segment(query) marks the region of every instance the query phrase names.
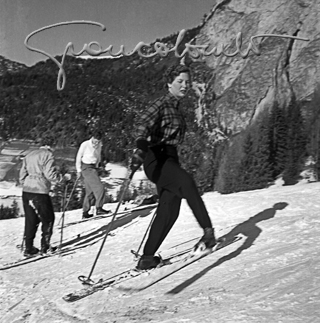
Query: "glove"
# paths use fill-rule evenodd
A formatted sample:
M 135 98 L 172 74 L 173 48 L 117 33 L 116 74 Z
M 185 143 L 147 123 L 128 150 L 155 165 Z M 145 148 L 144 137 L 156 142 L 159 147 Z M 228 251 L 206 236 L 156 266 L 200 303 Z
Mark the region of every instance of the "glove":
M 67 173 L 66 172 L 63 176 L 63 179 L 68 182 L 69 181 L 71 180 L 71 174 Z
M 71 179 L 71 175 L 67 173 L 63 174 L 65 175 L 59 174 L 59 178 L 57 182 L 60 183 L 65 183 L 65 184 L 69 182 Z
M 146 154 L 147 153 L 140 149 L 136 149 L 133 154 L 132 157 L 130 165 L 130 169 L 134 172 L 139 169 L 143 162 L 145 158 Z

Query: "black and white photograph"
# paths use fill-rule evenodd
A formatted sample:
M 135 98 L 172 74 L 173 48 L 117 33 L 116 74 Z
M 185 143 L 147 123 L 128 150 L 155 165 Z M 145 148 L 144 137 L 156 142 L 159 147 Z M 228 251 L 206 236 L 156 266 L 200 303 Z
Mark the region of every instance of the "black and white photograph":
M 0 323 L 318 323 L 320 319 L 320 0 L 0 0 Z

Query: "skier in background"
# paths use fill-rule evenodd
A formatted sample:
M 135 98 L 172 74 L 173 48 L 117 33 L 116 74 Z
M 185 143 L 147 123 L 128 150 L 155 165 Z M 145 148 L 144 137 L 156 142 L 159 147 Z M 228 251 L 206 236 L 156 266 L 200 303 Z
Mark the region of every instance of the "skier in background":
M 92 136 L 89 140 L 85 141 L 81 144 L 76 157 L 76 164 L 77 176 L 78 180 L 82 175 L 85 186 L 85 197 L 83 203 L 83 218 L 88 218 L 93 217 L 93 214 L 89 214 L 91 206 L 95 204 L 96 208 L 96 215 L 107 214 L 111 212 L 108 210 L 104 210 L 103 208 L 105 193 L 104 187 L 100 180 L 97 169 L 98 169 L 101 159 L 102 135 L 100 131 L 95 131 Z
M 53 231 L 53 226 L 55 218 L 52 202 L 49 193 L 51 188 L 51 184 L 62 180 L 62 176 L 58 172 L 54 164 L 53 148 L 54 142 L 54 138 L 48 136 L 41 139 L 41 148 L 30 152 L 24 157 L 22 165 L 19 175 L 19 181 L 23 186 L 22 197 L 25 216 L 25 247 L 24 256 L 30 257 L 39 253 L 39 249 L 34 246 L 34 240 L 39 224 L 42 223 L 41 253 L 44 254 L 55 250 L 50 246 L 50 241 Z M 65 178 L 70 180 L 70 174 L 66 174 Z
M 216 243 L 214 232 L 210 218 L 192 177 L 180 167 L 177 151 L 177 147 L 183 140 L 186 130 L 186 125 L 180 101 L 186 94 L 190 86 L 190 69 L 183 65 L 174 65 L 169 67 L 164 76 L 165 83 L 168 87 L 168 93 L 155 100 L 140 118 L 136 125 L 135 136 L 137 148 L 132 155 L 131 170 L 135 171 L 143 164 L 147 177 L 156 184 L 159 196 L 159 203 L 156 216 L 152 224 L 147 241 L 144 247 L 143 254 L 138 263 L 137 268 L 143 270 L 157 267 L 161 260 L 155 254 L 174 224 L 178 217 L 182 198 L 186 199 L 204 233 L 196 247 L 202 242 L 209 248 L 213 247 Z

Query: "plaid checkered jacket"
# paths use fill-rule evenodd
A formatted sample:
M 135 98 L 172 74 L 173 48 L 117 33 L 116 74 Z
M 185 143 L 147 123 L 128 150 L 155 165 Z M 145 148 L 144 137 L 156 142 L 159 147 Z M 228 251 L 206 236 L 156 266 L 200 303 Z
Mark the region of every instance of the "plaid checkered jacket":
M 179 107 L 179 101 L 169 92 L 167 94 L 155 100 L 147 110 L 136 123 L 135 136 L 136 140 L 148 140 L 151 147 L 164 144 L 176 146 L 183 141 L 186 130 L 186 121 Z

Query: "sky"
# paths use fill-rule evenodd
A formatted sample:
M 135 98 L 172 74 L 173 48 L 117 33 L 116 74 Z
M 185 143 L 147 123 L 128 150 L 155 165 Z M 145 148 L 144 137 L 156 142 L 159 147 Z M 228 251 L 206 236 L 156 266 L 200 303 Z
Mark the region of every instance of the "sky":
M 103 31 L 99 26 L 86 24 L 65 25 L 47 29 L 31 37 L 28 44 L 33 47 L 44 51 L 52 55 L 62 55 L 69 41 L 74 44 L 74 49 L 77 53 L 82 49 L 85 43 L 96 41 L 100 43 L 103 49 L 113 45 L 113 52 L 118 52 L 123 44 L 126 52 L 130 52 L 140 42 L 150 43 L 161 37 L 168 36 L 183 29 L 187 29 L 197 26 L 202 22 L 204 15 L 209 13 L 216 1 L 214 0 L 89 0 L 0 0 L 0 55 L 14 61 L 20 62 L 30 66 L 41 60 L 47 60 L 46 56 L 29 50 L 24 44 L 25 38 L 31 33 L 41 28 L 58 23 L 80 20 L 97 22 L 105 25 L 107 31 Z

